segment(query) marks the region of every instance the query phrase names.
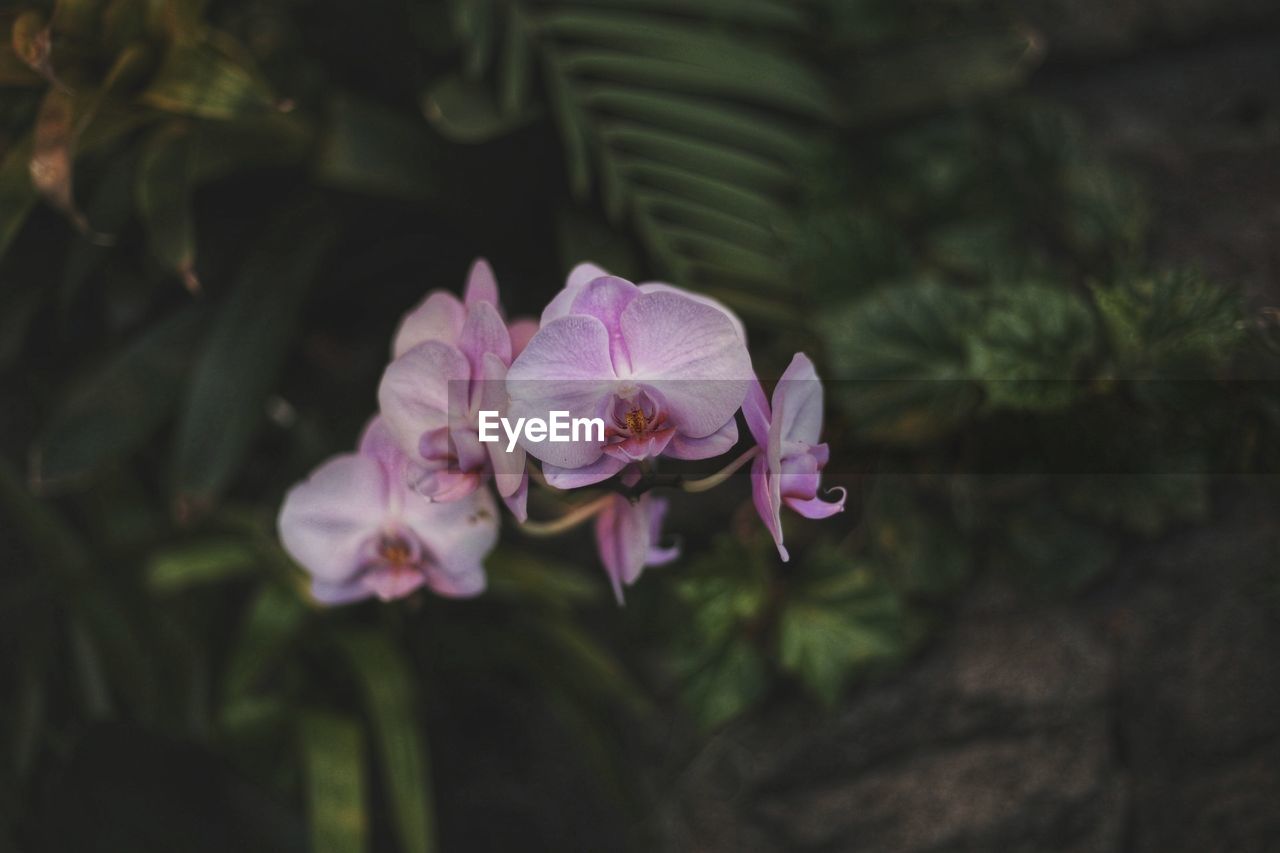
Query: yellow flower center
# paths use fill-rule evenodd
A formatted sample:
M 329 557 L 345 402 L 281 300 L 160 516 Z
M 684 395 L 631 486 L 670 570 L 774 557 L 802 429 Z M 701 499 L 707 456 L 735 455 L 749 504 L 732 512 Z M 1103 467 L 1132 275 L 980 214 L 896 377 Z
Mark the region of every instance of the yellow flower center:
M 634 435 L 638 436 L 644 433 L 647 426 L 647 422 L 644 414 L 640 409 L 636 408 L 628 411 L 624 417 L 624 422 L 627 429 Z
M 388 537 L 382 539 L 378 547 L 378 553 L 381 558 L 391 565 L 398 568 L 407 566 L 412 563 L 412 550 L 409 545 L 404 539 L 397 537 Z

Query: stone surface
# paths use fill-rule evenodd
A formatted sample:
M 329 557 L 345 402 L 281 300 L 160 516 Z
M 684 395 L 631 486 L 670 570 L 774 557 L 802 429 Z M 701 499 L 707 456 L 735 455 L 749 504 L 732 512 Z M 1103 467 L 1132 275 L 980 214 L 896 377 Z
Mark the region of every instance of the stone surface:
M 1263 851 L 1280 849 L 1280 619 L 1280 586 L 1275 557 L 1280 551 L 1280 501 L 1263 499 L 1256 488 L 1230 498 L 1216 523 L 1134 551 L 1121 571 L 1088 595 L 1072 603 L 1040 606 L 975 589 L 957 611 L 953 623 L 911 667 L 881 683 L 866 687 L 838 712 L 824 715 L 801 701 L 783 701 L 718 737 L 687 773 L 673 797 L 672 848 L 718 851 L 1022 851 L 1026 853 Z

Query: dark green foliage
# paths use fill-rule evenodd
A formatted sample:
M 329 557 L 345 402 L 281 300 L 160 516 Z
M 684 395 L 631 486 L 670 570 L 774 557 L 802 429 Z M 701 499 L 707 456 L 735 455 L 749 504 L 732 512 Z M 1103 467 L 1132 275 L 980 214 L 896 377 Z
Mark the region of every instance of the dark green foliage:
M 966 419 L 980 401 L 980 391 L 969 365 L 966 345 L 980 316 L 980 304 L 972 293 L 928 279 L 912 283 L 889 284 L 871 296 L 847 304 L 820 322 L 830 354 L 833 375 L 840 378 L 832 385 L 833 400 L 842 407 L 856 431 L 874 440 L 913 443 L 932 440 Z
M 981 319 L 967 343 L 970 374 L 981 381 L 990 406 L 1033 409 L 1062 407 L 1072 402 L 1082 391 L 1083 368 L 1097 348 L 1095 323 L 1086 301 L 1066 289 L 1038 283 L 1002 286 L 992 292 L 981 308 Z
M 902 661 L 908 649 L 903 600 L 874 569 L 854 564 L 837 552 L 815 553 L 803 568 L 778 619 L 779 666 L 799 678 L 810 691 L 829 706 L 835 705 L 852 676 Z
M 363 735 L 357 723 L 331 714 L 311 713 L 301 719 L 300 736 L 308 784 L 308 809 L 312 817 L 312 850 L 325 853 L 361 853 L 367 849 L 367 817 L 363 809 L 352 809 L 351 803 L 363 803 L 365 799 L 364 767 L 365 763 Z
M 1227 362 L 1244 340 L 1243 315 L 1238 295 L 1199 275 L 1184 270 L 1123 278 L 1115 284 L 1095 287 L 1095 300 L 1108 332 L 1119 377 L 1140 379 L 1166 377 L 1187 379 L 1210 377 Z
M 224 301 L 190 375 L 186 403 L 180 415 L 174 454 L 174 494 L 180 512 L 184 514 L 209 506 L 227 489 L 247 452 L 264 415 L 265 402 L 285 358 L 292 325 L 330 245 L 332 226 L 325 210 L 310 206 L 286 210 L 269 228 L 262 241 L 246 261 L 228 298 Z M 209 424 L 220 423 L 220 429 L 210 430 Z
M 716 550 L 676 586 L 676 596 L 685 609 L 675 649 L 674 665 L 683 684 L 683 697 L 700 726 L 710 729 L 742 713 L 762 695 L 768 686 L 768 665 L 761 639 L 769 619 L 770 583 L 767 566 L 756 549 L 746 549 L 738 542 L 725 538 L 717 541 Z
M 836 120 L 838 107 L 822 77 L 785 44 L 765 36 L 766 28 L 803 34 L 813 23 L 804 6 L 767 0 L 731 4 L 710 0 L 681 4 L 618 2 L 596 7 L 573 2 L 493 4 L 485 0 L 459 2 L 458 25 L 467 49 L 466 77 L 488 76 L 498 91 L 458 78 L 445 79 L 429 92 L 427 114 L 447 136 L 471 142 L 491 138 L 521 124 L 531 112 L 538 78 L 565 150 L 570 185 L 580 201 L 596 190 L 611 221 L 632 227 L 658 268 L 673 279 L 721 289 L 730 300 L 740 291 L 776 293 L 786 289 L 787 270 L 778 261 L 794 223 L 790 203 L 822 127 Z
M 752 707 L 765 692 L 769 684 L 769 674 L 765 660 L 759 650 L 748 640 L 736 634 L 695 659 L 681 663 L 682 695 L 696 722 L 704 729 L 708 730 L 739 716 Z
M 680 604 L 674 661 L 683 685 L 682 695 L 700 726 L 710 729 L 742 713 L 766 692 L 773 670 L 791 675 L 824 704 L 833 705 L 856 677 L 885 667 L 903 658 L 912 644 L 902 585 L 894 582 L 897 571 L 890 559 L 877 564 L 852 562 L 849 554 L 829 544 L 814 546 L 785 567 L 749 543 L 720 538 L 714 552 L 694 564 L 675 590 Z
M 684 763 L 667 739 L 667 715 L 684 712 L 705 731 L 790 688 L 831 706 L 861 681 L 907 659 L 975 576 L 1044 596 L 1072 594 L 1103 582 L 1128 543 L 1210 517 L 1214 471 L 1273 472 L 1280 461 L 1280 404 L 1270 386 L 1235 381 L 1279 377 L 1280 333 L 1227 282 L 1158 264 L 1145 251 L 1149 215 L 1136 182 L 1100 157 L 1079 124 L 1061 109 L 1016 92 L 1041 55 L 1041 40 L 1002 3 L 961 0 L 437 0 L 356 4 L 69 0 L 0 13 L 0 560 L 0 645 L 11 662 L 0 707 L 0 841 L 70 850 L 462 850 L 479 827 L 503 826 L 516 839 L 608 800 L 650 796 L 657 761 Z M 512 315 L 537 313 L 574 263 L 589 259 L 637 280 L 661 278 L 720 297 L 744 314 L 761 376 L 776 377 L 796 349 L 812 355 L 827 386 L 828 485 L 850 486 L 847 512 L 823 523 L 783 515 L 792 561 L 783 565 L 747 505 L 746 477 L 724 487 L 706 517 L 672 511 L 686 556 L 629 589 L 626 609 L 615 608 L 585 535 L 546 547 L 509 528 L 488 563 L 489 593 L 475 602 L 411 601 L 319 611 L 274 535 L 281 495 L 323 457 L 350 449 L 370 413 L 395 319 L 432 287 L 456 288 L 475 255 L 493 259 Z M 612 835 L 652 809 L 603 806 L 593 847 L 618 850 Z M 547 767 L 583 784 L 559 792 Z M 533 741 L 555 758 L 521 753 Z
M 141 448 L 154 434 L 180 399 L 192 360 L 191 341 L 198 340 L 206 318 L 201 306 L 190 306 L 157 324 L 101 369 L 83 379 L 59 407 L 32 449 L 31 478 L 43 488 L 90 474 L 105 464 L 116 461 Z
M 419 727 L 414 676 L 402 652 L 382 633 L 351 632 L 338 637 L 340 648 L 352 672 L 360 682 L 372 727 L 400 847 L 405 853 L 428 853 L 436 849 L 433 801 L 425 743 Z

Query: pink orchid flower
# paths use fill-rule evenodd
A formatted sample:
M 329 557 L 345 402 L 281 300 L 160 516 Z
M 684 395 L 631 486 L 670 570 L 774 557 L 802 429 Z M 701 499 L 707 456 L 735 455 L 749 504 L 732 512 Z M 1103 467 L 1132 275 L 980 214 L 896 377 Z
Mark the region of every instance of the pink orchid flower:
M 529 453 L 542 461 L 547 483 L 559 488 L 574 488 L 604 481 L 634 462 L 662 455 L 683 459 L 705 459 L 727 452 L 737 441 L 736 411 L 741 407 L 753 375 L 740 323 L 722 306 L 661 284 L 637 285 L 618 277 L 596 274 L 600 268 L 585 266 L 577 268 L 565 289 L 548 306 L 539 329 L 506 373 L 512 417 L 547 418 L 552 411 L 565 411 L 572 418 L 600 418 L 605 424 L 604 441 L 521 442 Z
M 828 445 L 819 442 L 823 418 L 823 389 L 812 362 L 802 353 L 797 353 L 775 387 L 771 407 L 758 380 L 753 383 L 743 407 L 744 416 L 751 434 L 761 449 L 752 466 L 753 498 L 756 509 L 775 542 L 782 560 L 787 562 L 789 555 L 783 544 L 781 509 L 783 504 L 804 517 L 812 519 L 826 518 L 843 510 L 847 495 L 841 487 L 839 500 L 829 503 L 818 498 L 821 471 L 829 459 Z
M 632 585 L 638 579 L 644 568 L 658 566 L 671 562 L 679 556 L 679 547 L 662 548 L 658 545 L 662 523 L 668 508 L 668 501 L 646 494 L 634 503 L 621 495 L 610 495 L 604 507 L 596 517 L 595 534 L 598 550 L 619 604 L 623 604 L 623 587 Z
M 531 339 L 537 324 L 532 320 L 515 320 L 508 326 L 503 317 L 493 272 L 487 262 L 480 258 L 471 267 L 463 301 L 447 291 L 434 291 L 403 320 L 394 338 L 393 360 L 385 372 L 378 393 L 381 412 L 397 442 L 413 464 L 408 472 L 419 492 L 437 501 L 455 501 L 472 493 L 493 473 L 500 496 L 520 521 L 525 520 L 528 482 L 523 448 L 508 452 L 501 443 L 481 444 L 478 437 L 478 412 L 484 408 L 506 411 L 505 376 L 513 358 Z
M 424 585 L 443 596 L 468 597 L 481 593 L 486 584 L 482 561 L 495 545 L 499 531 L 493 495 L 485 488 L 453 503 L 434 502 L 412 490 L 406 483 L 405 468 L 412 463 L 400 450 L 382 419 L 375 418 L 366 429 L 357 453 L 336 456 L 319 466 L 308 479 L 292 488 L 286 496 L 277 522 L 284 549 L 311 575 L 313 597 L 322 604 L 337 605 L 375 596 L 384 601 L 403 597 Z
M 573 303 L 584 288 L 598 278 L 607 277 L 611 274 L 597 265 L 590 263 L 580 263 L 569 273 L 564 288 L 551 300 L 543 311 L 540 320 L 543 325 L 553 320 L 570 313 Z M 715 308 L 729 318 L 738 334 L 745 343 L 747 339 L 745 327 L 736 314 L 720 301 L 696 292 L 686 290 L 667 283 L 655 282 L 642 282 L 637 285 L 640 291 L 645 293 L 666 291 L 681 294 L 699 303 Z

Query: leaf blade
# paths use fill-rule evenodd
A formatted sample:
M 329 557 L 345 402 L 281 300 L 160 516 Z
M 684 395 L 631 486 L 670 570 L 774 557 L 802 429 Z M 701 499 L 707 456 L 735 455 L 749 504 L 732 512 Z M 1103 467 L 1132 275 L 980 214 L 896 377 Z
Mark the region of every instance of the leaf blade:
M 31 478 L 42 490 L 74 482 L 141 448 L 163 423 L 180 398 L 182 382 L 192 359 L 191 340 L 198 336 L 206 318 L 203 306 L 190 306 L 153 326 L 99 371 L 74 389 L 54 413 L 31 451 Z
M 327 249 L 333 225 L 322 206 L 308 204 L 285 210 L 244 265 L 231 292 L 215 317 L 206 343 L 194 366 L 174 445 L 174 500 L 180 518 L 213 505 L 232 482 L 263 418 L 264 404 L 287 354 L 295 318 Z
M 403 853 L 432 853 L 436 850 L 434 809 L 427 747 L 416 720 L 413 681 L 407 662 L 385 636 L 370 632 L 348 632 L 339 637 L 339 646 L 347 658 L 364 691 L 366 704 L 373 724 L 380 762 L 391 799 L 395 825 Z
M 305 714 L 300 721 L 299 733 L 306 771 L 308 808 L 313 853 L 365 853 L 368 849 L 368 818 L 365 806 L 365 742 L 359 724 L 352 719 L 332 714 L 313 711 Z

